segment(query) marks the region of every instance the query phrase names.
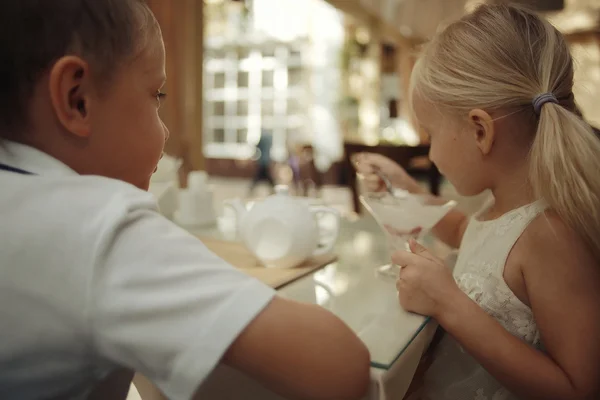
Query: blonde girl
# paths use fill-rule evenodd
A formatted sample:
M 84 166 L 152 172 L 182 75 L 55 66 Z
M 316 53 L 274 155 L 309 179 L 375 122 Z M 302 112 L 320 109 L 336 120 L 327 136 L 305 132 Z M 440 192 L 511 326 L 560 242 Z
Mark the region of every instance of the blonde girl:
M 435 317 L 447 333 L 437 348 L 417 398 L 432 400 L 487 400 L 530 399 L 558 400 L 599 399 L 600 343 L 600 141 L 578 111 L 573 94 L 573 62 L 566 40 L 550 23 L 531 12 L 511 5 L 484 5 L 438 34 L 424 51 L 415 68 L 411 88 L 414 113 L 419 126 L 431 136 L 431 159 L 461 195 L 471 196 L 490 189 L 494 200 L 471 219 L 455 211 L 434 230 L 446 242 L 461 248 L 454 272 L 416 243 L 411 243 L 411 252 L 397 252 L 393 257 L 396 264 L 404 266 L 397 283 L 401 305 L 407 310 Z M 359 171 L 367 174 L 375 168 L 395 176 L 397 184 L 417 193 L 419 186 L 389 160 L 369 154 L 358 157 Z

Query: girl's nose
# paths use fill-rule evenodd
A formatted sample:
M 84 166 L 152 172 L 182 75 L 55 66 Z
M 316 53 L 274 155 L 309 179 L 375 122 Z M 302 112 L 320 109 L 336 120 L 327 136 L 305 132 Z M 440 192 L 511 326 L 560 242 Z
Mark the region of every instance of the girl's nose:
M 170 136 L 170 132 L 166 125 L 165 125 L 163 121 L 161 121 L 161 123 L 165 133 L 165 143 L 169 138 Z

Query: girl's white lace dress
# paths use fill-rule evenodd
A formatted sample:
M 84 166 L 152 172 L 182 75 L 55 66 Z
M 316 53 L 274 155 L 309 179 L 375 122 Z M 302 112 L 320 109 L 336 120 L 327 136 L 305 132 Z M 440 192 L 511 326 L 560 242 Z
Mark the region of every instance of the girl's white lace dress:
M 460 288 L 490 315 L 494 317 L 507 331 L 533 346 L 540 347 L 539 333 L 531 309 L 519 300 L 507 285 L 503 277 L 504 266 L 513 247 L 531 221 L 546 209 L 542 202 L 537 202 L 514 210 L 494 220 L 486 221 L 478 221 L 481 211 L 472 218 L 464 235 L 454 273 L 455 278 Z M 510 400 L 518 399 L 501 385 L 447 333 L 435 349 L 434 360 L 424 377 L 424 387 L 411 399 L 434 400 Z

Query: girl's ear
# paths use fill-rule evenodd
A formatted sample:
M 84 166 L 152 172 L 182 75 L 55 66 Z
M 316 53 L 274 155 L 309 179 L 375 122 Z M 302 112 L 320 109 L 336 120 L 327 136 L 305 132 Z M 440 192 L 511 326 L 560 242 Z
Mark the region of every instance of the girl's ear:
M 477 146 L 483 155 L 487 155 L 491 152 L 495 139 L 495 131 L 493 118 L 485 111 L 480 109 L 474 109 L 469 112 L 469 123 L 476 140 Z

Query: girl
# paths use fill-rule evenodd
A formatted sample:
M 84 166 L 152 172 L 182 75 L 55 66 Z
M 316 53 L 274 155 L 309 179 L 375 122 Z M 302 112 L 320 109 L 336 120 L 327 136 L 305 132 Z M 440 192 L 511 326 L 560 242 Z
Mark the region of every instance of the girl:
M 573 98 L 573 63 L 566 41 L 552 25 L 529 11 L 509 5 L 485 5 L 444 30 L 428 45 L 415 67 L 411 85 L 412 103 L 416 120 L 431 137 L 430 157 L 461 195 L 474 195 L 490 189 L 494 200 L 470 220 L 454 211 L 434 230 L 446 243 L 461 247 L 453 277 L 447 266 L 413 241 L 410 252 L 397 252 L 393 257 L 395 264 L 404 266 L 397 283 L 401 305 L 408 310 L 436 318 L 447 333 L 438 346 L 417 398 L 432 400 L 599 399 L 600 350 L 600 272 L 600 181 L 596 176 L 600 167 L 600 142 L 578 111 Z M 389 160 L 371 154 L 358 157 L 359 173 L 370 175 L 374 167 L 395 178 L 397 184 L 416 193 L 421 190 L 417 184 Z

